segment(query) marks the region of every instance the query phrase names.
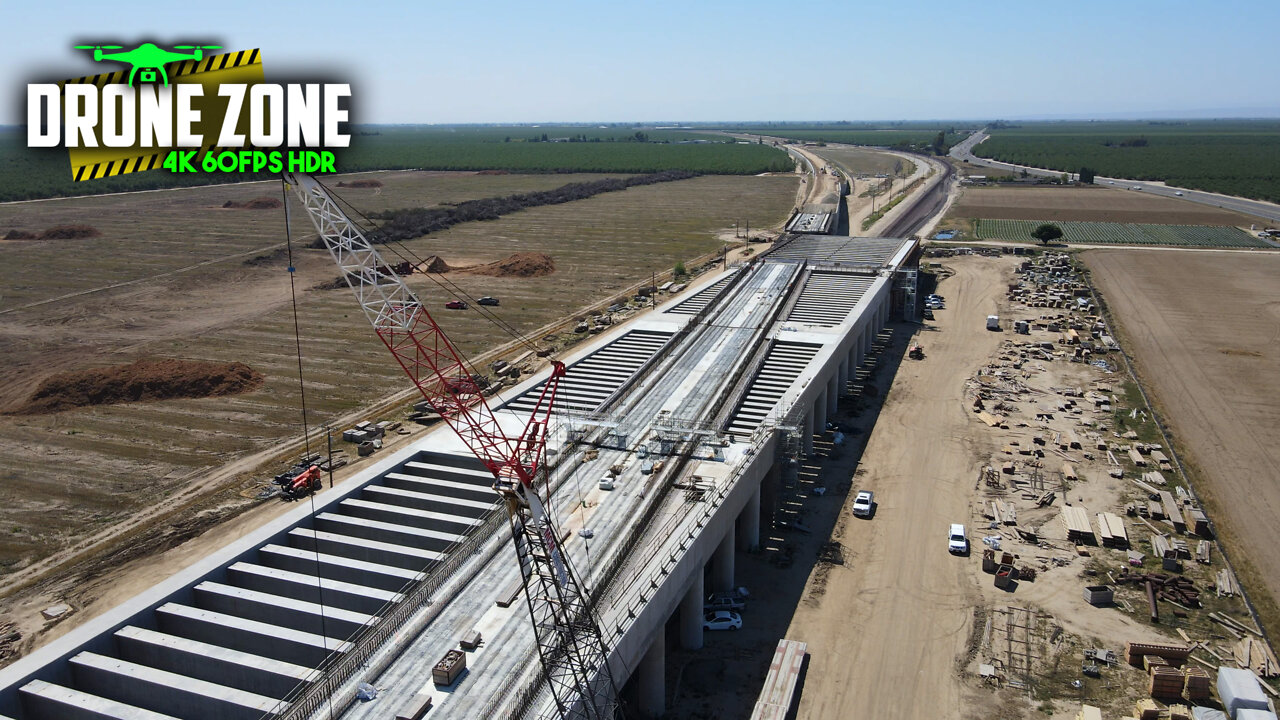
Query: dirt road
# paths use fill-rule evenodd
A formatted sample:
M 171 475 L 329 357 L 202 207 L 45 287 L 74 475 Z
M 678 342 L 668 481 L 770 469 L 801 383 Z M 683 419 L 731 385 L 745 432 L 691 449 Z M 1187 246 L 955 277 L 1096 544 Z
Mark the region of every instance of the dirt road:
M 1280 461 L 1273 430 L 1280 425 L 1280 376 L 1276 363 L 1280 348 L 1280 291 L 1275 282 L 1280 256 L 1269 253 L 1193 253 L 1170 251 L 1091 250 L 1084 256 L 1099 289 L 1119 323 L 1122 342 L 1136 358 L 1140 375 L 1165 414 L 1175 442 L 1201 472 L 1197 491 L 1203 498 L 1235 562 L 1244 566 L 1246 586 L 1272 632 L 1280 625 L 1280 528 L 1275 521 L 1280 512 L 1280 488 L 1274 479 Z
M 930 719 L 960 717 L 961 688 L 957 675 L 957 660 L 965 653 L 975 606 L 980 600 L 969 558 L 952 557 L 946 550 L 947 523 L 967 521 L 979 466 L 974 445 L 983 441 L 963 407 L 964 380 L 998 348 L 1002 335 L 984 330 L 984 316 L 996 310 L 1011 260 L 964 256 L 947 261 L 957 274 L 939 284 L 950 309 L 938 313 L 937 329 L 919 337 L 927 352 L 925 361 L 903 360 L 867 446 L 854 489 L 874 490 L 878 506 L 872 520 L 849 519 L 835 537 L 846 547 L 846 569 L 830 574 L 820 601 L 799 606 L 785 637 L 808 642 L 811 659 L 800 702 L 798 718 L 881 717 Z

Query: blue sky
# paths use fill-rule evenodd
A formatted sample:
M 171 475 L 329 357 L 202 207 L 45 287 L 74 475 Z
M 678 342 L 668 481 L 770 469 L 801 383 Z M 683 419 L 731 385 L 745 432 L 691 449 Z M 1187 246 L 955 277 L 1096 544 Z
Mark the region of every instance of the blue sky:
M 77 41 L 189 43 L 214 39 L 232 49 L 262 48 L 268 79 L 285 80 L 302 75 L 351 81 L 359 121 L 397 123 L 539 122 L 566 121 L 860 120 L 1215 115 L 1280 116 L 1280 74 L 1274 48 L 1280 1 L 1078 0 L 1068 3 L 1014 2 L 668 2 L 350 2 L 101 3 L 82 0 L 8 3 L 4 10 L 9 31 L 0 47 L 0 66 L 12 91 L 0 95 L 0 123 L 23 122 L 25 82 L 60 79 L 94 71 L 87 53 L 70 49 Z

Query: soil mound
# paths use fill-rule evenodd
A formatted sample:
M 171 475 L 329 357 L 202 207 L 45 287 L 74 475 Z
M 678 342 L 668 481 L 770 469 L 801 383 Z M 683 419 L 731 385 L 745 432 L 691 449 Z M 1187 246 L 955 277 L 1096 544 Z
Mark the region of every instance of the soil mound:
M 496 262 L 469 268 L 469 272 L 475 274 L 498 277 L 538 277 L 552 274 L 555 270 L 555 265 L 552 257 L 543 253 L 531 252 L 520 252 L 512 255 L 503 260 Z
M 61 225 L 46 229 L 41 233 L 39 237 L 44 240 L 53 239 L 75 239 L 97 237 L 102 234 L 95 228 L 87 225 Z
M 254 390 L 263 383 L 263 375 L 240 362 L 224 363 L 170 359 L 143 359 L 127 365 L 70 371 L 51 376 L 41 383 L 26 404 L 15 410 L 10 414 L 39 414 L 56 412 L 86 406 L 176 398 L 195 398 L 221 396 Z
M 336 187 L 355 188 L 378 188 L 383 187 L 383 183 L 381 181 L 373 179 L 367 179 L 365 180 L 356 180 L 349 182 L 338 182 Z
M 449 272 L 452 268 L 446 263 L 444 259 L 437 255 L 430 255 L 422 262 L 416 268 L 418 272 L 431 273 L 436 273 L 440 274 Z
M 280 199 L 271 197 L 260 197 L 244 202 L 227 201 L 223 205 L 223 209 L 277 209 L 282 207 L 282 203 Z
M 38 235 L 32 232 L 18 229 L 11 229 L 4 237 L 5 240 L 26 240 L 37 239 Z
M 508 170 L 494 169 L 490 169 L 486 170 L 481 170 L 475 173 L 476 175 L 483 176 L 492 176 L 505 175 L 510 174 Z

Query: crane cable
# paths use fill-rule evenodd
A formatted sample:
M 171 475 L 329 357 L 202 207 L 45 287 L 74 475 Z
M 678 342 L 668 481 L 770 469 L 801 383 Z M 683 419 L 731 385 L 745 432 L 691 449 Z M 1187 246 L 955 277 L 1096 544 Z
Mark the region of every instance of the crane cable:
M 304 458 L 310 458 L 309 431 L 303 370 L 303 360 L 295 279 L 295 266 L 293 261 L 290 214 L 288 200 L 288 184 L 282 180 L 282 199 L 285 211 L 285 220 L 287 268 L 289 278 L 296 347 L 302 424 L 304 433 Z M 321 634 L 327 651 L 328 645 L 327 622 L 324 603 L 322 565 L 318 540 L 313 543 L 314 549 L 317 589 L 316 603 L 319 610 L 321 625 Z M 313 519 L 316 515 L 315 488 L 309 488 L 310 515 Z M 332 694 L 329 699 L 330 720 L 335 716 Z M 332 468 L 332 455 L 325 458 Z

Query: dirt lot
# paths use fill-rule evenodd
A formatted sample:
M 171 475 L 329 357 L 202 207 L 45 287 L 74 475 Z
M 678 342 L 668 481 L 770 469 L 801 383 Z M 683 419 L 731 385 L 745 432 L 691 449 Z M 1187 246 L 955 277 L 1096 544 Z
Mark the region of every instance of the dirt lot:
M 1106 187 L 997 187 L 967 186 L 948 214 L 948 220 L 964 220 L 974 218 L 1081 221 L 1199 225 L 1220 225 L 1249 227 L 1253 223 L 1267 223 L 1264 220 L 1183 200 Z
M 97 578 L 127 561 L 178 544 L 253 503 L 241 495 L 264 476 L 258 466 L 276 460 L 301 431 L 287 259 L 277 251 L 283 238 L 283 211 L 221 207 L 226 201 L 246 202 L 280 186 L 252 184 L 0 205 L 0 228 L 40 229 L 70 223 L 91 224 L 102 232 L 95 238 L 3 242 L 8 261 L 0 269 L 0 410 L 22 404 L 42 379 L 57 372 L 129 363 L 144 356 L 245 364 L 264 377 L 260 388 L 240 395 L 97 406 L 44 415 L 0 417 L 7 454 L 0 478 L 6 490 L 0 558 L 0 592 L 8 593 L 0 612 L 65 600 L 81 611 L 55 626 L 59 633 L 93 613 L 84 608 L 110 589 L 75 579 Z M 737 216 L 761 228 L 779 224 L 793 205 L 795 177 L 705 177 L 614 192 L 574 203 L 526 210 L 496 221 L 465 224 L 406 245 L 418 258 L 438 254 L 454 267 L 492 263 L 518 252 L 542 252 L 554 258 L 555 272 L 541 277 L 493 277 L 464 273 L 450 278 L 471 296 L 498 295 L 502 318 L 526 333 L 566 315 L 566 288 L 572 288 L 569 309 L 614 296 L 632 283 L 723 246 L 716 233 Z M 324 251 L 295 251 L 310 427 L 341 422 L 409 384 L 368 327 L 348 291 L 313 289 L 338 274 Z M 340 194 L 364 211 L 490 196 L 597 177 L 480 175 L 473 173 L 384 173 L 382 188 L 344 188 Z M 409 279 L 464 351 L 476 355 L 511 339 L 490 323 L 476 324 L 474 312 L 441 310 L 441 291 L 429 275 Z M 58 583 L 19 597 L 11 594 L 51 566 L 80 563 Z M 132 539 L 119 553 L 93 543 L 128 530 Z M 312 232 L 304 215 L 294 212 L 293 239 L 304 245 Z M 151 532 L 140 527 L 151 519 L 159 523 Z
M 1276 281 L 1280 259 L 1272 256 L 1150 251 L 1093 250 L 1083 254 L 1099 289 L 1119 323 L 1122 341 L 1135 357 L 1140 375 L 1173 432 L 1173 440 L 1197 471 L 1196 486 L 1233 557 L 1267 625 L 1275 632 L 1280 626 L 1276 603 L 1280 593 L 1280 486 L 1273 480 L 1280 456 L 1273 434 L 1280 425 L 1280 291 Z
M 948 522 L 966 522 L 977 464 L 972 445 L 975 429 L 963 406 L 964 379 L 997 348 L 1000 337 L 983 329 L 983 318 L 996 309 L 1003 277 L 1012 263 L 967 257 L 952 264 L 957 274 L 940 285 L 951 308 L 937 320 L 936 331 L 921 334 L 929 356 L 924 362 L 903 361 L 863 454 L 854 489 L 874 490 L 878 508 L 870 521 L 848 519 L 833 537 L 849 549 L 852 559 L 828 576 L 822 598 L 799 606 L 786 636 L 808 642 L 811 656 L 798 718 L 866 717 L 931 718 L 958 717 L 961 690 L 956 663 L 965 653 L 979 593 L 964 560 L 946 553 L 945 538 Z

